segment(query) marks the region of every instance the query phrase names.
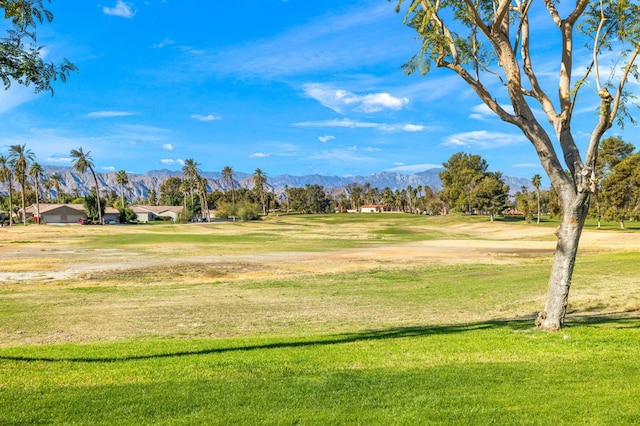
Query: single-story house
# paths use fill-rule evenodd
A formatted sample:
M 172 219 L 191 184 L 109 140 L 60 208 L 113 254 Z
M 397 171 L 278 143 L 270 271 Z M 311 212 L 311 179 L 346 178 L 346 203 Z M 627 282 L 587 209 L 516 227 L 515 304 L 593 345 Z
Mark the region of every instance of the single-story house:
M 183 206 L 161 206 L 139 205 L 133 205 L 131 208 L 136 215 L 138 221 L 144 223 L 159 220 L 169 220 L 176 221 L 178 217 L 183 211 Z
M 361 206 L 360 212 L 365 213 L 379 213 L 384 211 L 384 205 L 373 204 L 371 205 L 365 205 Z
M 35 222 L 55 224 L 65 224 L 78 223 L 79 220 L 88 218 L 87 217 L 82 204 L 53 204 L 41 203 L 38 205 L 34 204 L 26 208 L 26 217 L 33 217 Z M 18 212 L 18 217 L 22 216 L 21 212 Z
M 116 224 L 120 223 L 120 211 L 117 209 L 113 207 L 106 207 L 105 210 L 103 217 L 103 222 L 106 224 Z
M 87 219 L 87 216 L 83 204 L 53 204 L 41 203 L 38 205 L 34 204 L 26 208 L 27 217 L 33 217 L 36 222 L 51 224 L 72 224 Z M 106 207 L 103 219 L 104 223 L 119 223 L 119 211 L 112 207 Z M 17 216 L 21 217 L 20 211 Z M 39 209 L 39 219 L 38 216 L 38 207 Z

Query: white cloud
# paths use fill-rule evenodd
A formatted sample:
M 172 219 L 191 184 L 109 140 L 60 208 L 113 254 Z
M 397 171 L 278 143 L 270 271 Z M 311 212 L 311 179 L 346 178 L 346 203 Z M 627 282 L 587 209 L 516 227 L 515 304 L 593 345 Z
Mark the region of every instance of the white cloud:
M 31 88 L 28 88 L 13 82 L 10 90 L 4 90 L 4 87 L 0 88 L 0 115 L 18 106 L 30 101 L 36 99 L 36 95 Z
M 318 137 L 318 140 L 323 143 L 325 143 L 327 142 L 335 139 L 335 136 L 329 135 L 324 135 L 326 136 L 322 136 Z
M 410 165 L 400 164 L 392 168 L 385 170 L 390 172 L 411 173 L 417 173 L 436 168 L 442 168 L 442 164 L 435 164 L 425 163 L 423 164 L 418 164 Z
M 167 143 L 162 146 L 162 149 L 168 151 L 172 151 L 174 148 L 172 144 Z
M 375 93 L 363 95 L 358 95 L 342 89 L 335 89 L 329 86 L 318 83 L 308 83 L 303 85 L 303 89 L 306 95 L 317 100 L 320 104 L 337 112 L 342 113 L 347 109 L 368 113 L 379 112 L 386 109 L 399 110 L 405 107 L 409 102 L 408 98 L 401 98 L 395 97 L 387 93 Z
M 97 112 L 92 112 L 88 114 L 87 115 L 88 118 L 104 118 L 119 117 L 137 115 L 137 113 L 128 111 L 95 111 Z
M 516 135 L 499 132 L 492 132 L 484 130 L 480 131 L 476 131 L 453 134 L 446 138 L 446 139 L 441 145 L 449 147 L 474 148 L 483 149 L 499 148 L 511 145 L 519 144 L 528 141 L 523 135 Z
M 541 168 L 541 164 L 537 163 L 518 163 L 511 166 L 514 168 Z
M 295 126 L 306 127 L 333 127 L 356 128 L 375 128 L 381 125 L 377 123 L 357 121 L 345 118 L 345 119 L 338 120 L 338 119 L 322 121 L 312 122 L 314 121 L 294 123 Z
M 482 103 L 472 107 L 472 112 L 469 114 L 469 118 L 481 121 L 486 121 L 492 119 L 496 119 L 497 116 L 486 104 Z M 504 110 L 510 113 L 513 113 L 513 108 L 509 105 L 501 105 Z
M 359 154 L 359 151 L 356 146 L 352 146 L 345 149 L 337 149 L 329 150 L 314 154 L 308 157 L 309 160 L 327 160 L 331 161 L 352 162 L 370 162 L 376 160 L 371 157 Z
M 153 48 L 158 49 L 163 48 L 174 44 L 176 43 L 172 40 L 168 38 L 164 38 L 161 42 L 153 44 L 152 47 Z
M 469 118 L 477 120 L 484 121 L 491 117 L 495 115 L 486 104 L 482 103 L 472 107 L 472 111 L 469 115 Z
M 217 115 L 212 114 L 204 115 L 197 114 L 193 114 L 192 116 L 191 114 L 191 118 L 198 121 L 205 122 L 217 121 L 222 119 L 222 117 Z
M 418 132 L 426 130 L 426 127 L 422 125 L 408 124 L 407 124 L 402 127 L 402 130 L 409 132 Z
M 113 8 L 107 7 L 103 7 L 103 12 L 108 15 L 112 16 L 116 16 L 124 18 L 132 18 L 135 14 L 135 12 L 130 4 L 126 3 L 121 0 L 117 0 L 116 4 Z
M 113 166 L 103 166 L 105 167 L 100 167 L 101 170 L 107 172 L 113 172 L 117 169 Z
M 160 162 L 161 163 L 164 165 L 176 165 L 174 164 L 182 165 L 184 164 L 184 160 L 180 159 L 161 159 Z
M 400 28 L 398 17 L 394 12 L 394 5 L 384 2 L 378 5 L 365 8 L 354 6 L 346 6 L 313 20 L 283 31 L 271 37 L 212 51 L 203 57 L 200 67 L 205 68 L 206 72 L 245 76 L 249 75 L 270 78 L 305 74 L 310 72 L 335 74 L 341 71 L 350 71 L 365 66 L 394 63 L 400 65 L 413 55 L 420 44 L 412 43 L 405 31 L 381 31 L 381 28 Z
M 255 152 L 257 153 L 253 153 L 248 157 L 253 158 L 265 158 L 271 156 L 268 154 L 260 152 Z
M 415 132 L 427 130 L 427 127 L 422 125 L 408 124 L 391 124 L 361 121 L 345 118 L 343 119 L 339 119 L 319 121 L 312 121 L 293 123 L 294 126 L 305 127 L 326 127 L 357 128 L 372 128 L 384 131 L 398 131 Z
M 74 161 L 72 158 L 68 157 L 55 156 L 51 156 L 44 159 L 44 163 L 49 164 L 70 164 Z

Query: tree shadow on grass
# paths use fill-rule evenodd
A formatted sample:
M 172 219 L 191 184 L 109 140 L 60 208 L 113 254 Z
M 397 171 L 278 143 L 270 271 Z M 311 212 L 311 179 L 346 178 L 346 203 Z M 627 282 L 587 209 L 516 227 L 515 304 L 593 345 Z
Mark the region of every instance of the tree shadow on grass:
M 224 347 L 187 351 L 114 357 L 58 357 L 0 356 L 0 360 L 9 361 L 36 362 L 47 362 L 56 363 L 61 362 L 84 363 L 110 363 L 145 360 L 180 357 L 275 349 L 338 345 L 358 342 L 421 337 L 462 333 L 481 330 L 497 329 L 501 328 L 516 331 L 534 330 L 533 322 L 534 316 L 524 319 L 498 319 L 473 323 L 408 327 L 400 327 L 343 334 L 316 339 L 302 340 L 293 340 L 261 344 Z M 640 328 L 640 317 L 620 314 L 601 315 L 587 315 L 573 316 L 569 325 L 588 325 L 617 324 L 619 328 Z

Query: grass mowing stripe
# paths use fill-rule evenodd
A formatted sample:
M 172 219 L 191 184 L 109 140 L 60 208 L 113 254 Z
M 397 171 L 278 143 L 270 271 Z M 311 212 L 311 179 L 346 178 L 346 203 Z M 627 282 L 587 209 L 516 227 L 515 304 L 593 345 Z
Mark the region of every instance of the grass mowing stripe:
M 243 346 L 258 348 L 102 363 L 61 360 L 54 362 L 7 360 L 3 349 L 0 361 L 3 387 L 0 397 L 0 423 L 62 423 L 64 418 L 77 424 L 142 423 L 178 424 L 196 420 L 213 424 L 278 424 L 299 422 L 319 424 L 410 424 L 435 422 L 489 424 L 529 424 L 577 422 L 581 424 L 631 424 L 640 418 L 640 408 L 636 402 L 640 372 L 637 361 L 640 349 L 627 344 L 640 336 L 640 320 L 613 319 L 609 324 L 584 324 L 571 328 L 568 337 L 531 332 L 524 323 L 484 324 L 423 329 L 422 335 L 416 329 L 407 335 L 369 332 L 362 333 L 362 340 L 353 340 L 353 336 L 329 336 L 324 343 L 299 345 L 300 340 L 249 339 Z M 146 348 L 160 354 L 191 344 L 221 349 L 243 345 L 242 339 L 207 342 L 158 341 Z M 110 347 L 136 352 L 136 342 L 85 346 L 88 350 L 108 353 Z M 55 347 L 38 348 L 37 353 L 57 352 Z M 597 342 L 606 343 L 596 351 L 589 350 Z M 83 346 L 75 346 L 75 352 L 82 352 Z

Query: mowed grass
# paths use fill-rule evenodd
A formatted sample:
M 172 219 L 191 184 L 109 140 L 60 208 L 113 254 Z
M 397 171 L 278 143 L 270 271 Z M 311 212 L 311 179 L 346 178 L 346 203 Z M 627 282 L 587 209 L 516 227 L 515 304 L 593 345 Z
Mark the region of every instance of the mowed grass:
M 571 297 L 569 326 L 560 333 L 549 334 L 533 330 L 533 318 L 543 305 L 551 259 L 546 252 L 515 251 L 498 263 L 480 254 L 475 262 L 450 260 L 445 263 L 390 262 L 358 263 L 356 271 L 344 267 L 342 254 L 373 248 L 399 248 L 424 241 L 450 240 L 476 251 L 475 241 L 497 238 L 508 243 L 511 228 L 514 236 L 528 229 L 515 222 L 494 223 L 496 232 L 484 232 L 486 218 L 432 218 L 398 215 L 336 215 L 271 218 L 261 223 L 122 227 L 77 227 L 65 230 L 42 254 L 41 263 L 78 249 L 129 252 L 150 263 L 119 270 L 96 270 L 56 281 L 0 283 L 0 424 L 594 424 L 636 424 L 640 422 L 640 327 L 637 265 L 640 258 L 638 250 L 588 250 L 579 258 Z M 7 246 L 38 246 L 33 226 L 22 232 L 4 236 Z M 318 252 L 318 269 L 294 268 L 298 252 Z M 219 249 L 223 263 L 196 257 Z M 166 260 L 172 250 L 179 259 L 173 263 L 158 262 L 158 250 Z M 537 232 L 531 239 L 548 239 Z

